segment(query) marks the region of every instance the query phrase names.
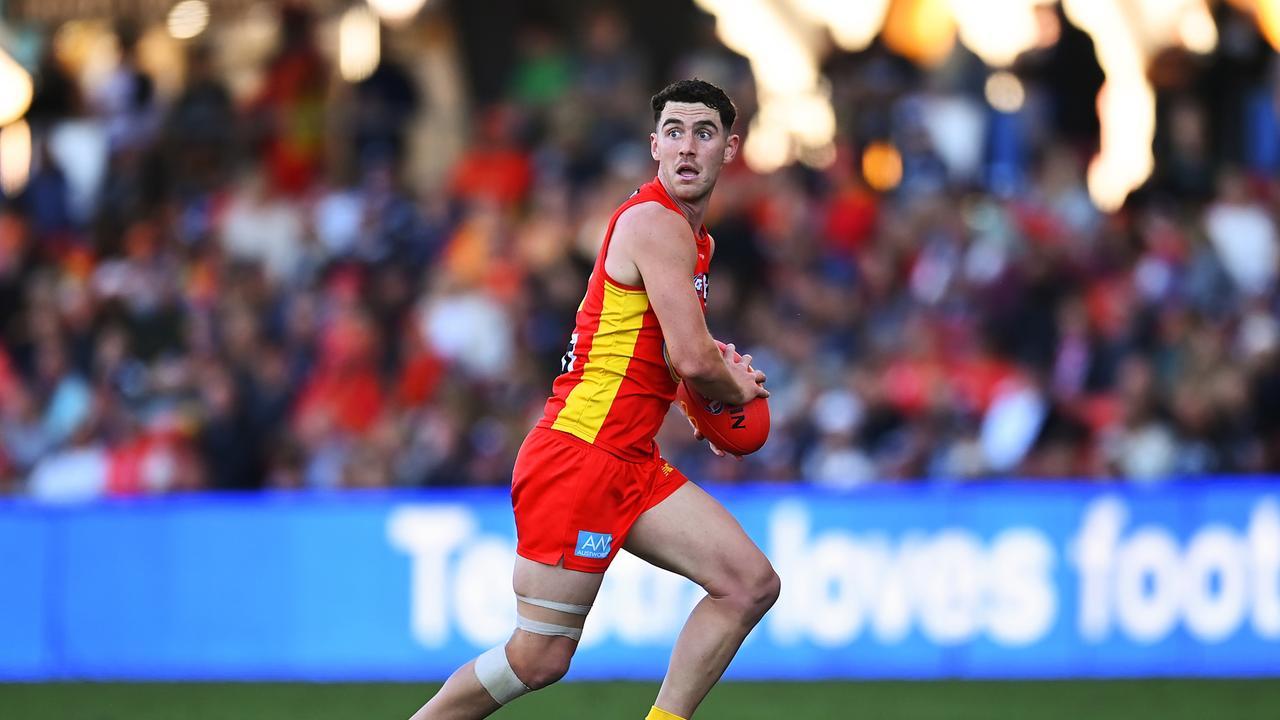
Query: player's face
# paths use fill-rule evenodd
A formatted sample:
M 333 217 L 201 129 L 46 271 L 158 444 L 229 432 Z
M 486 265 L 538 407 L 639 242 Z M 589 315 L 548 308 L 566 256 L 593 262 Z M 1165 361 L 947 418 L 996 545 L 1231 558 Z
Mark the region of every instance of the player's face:
M 655 132 L 651 136 L 651 154 L 659 164 L 658 173 L 668 191 L 676 198 L 688 202 L 695 202 L 707 196 L 713 189 L 723 164 L 731 161 L 736 155 L 740 140 L 737 135 L 728 135 L 722 126 L 718 112 L 700 103 L 668 102 L 663 110 Z

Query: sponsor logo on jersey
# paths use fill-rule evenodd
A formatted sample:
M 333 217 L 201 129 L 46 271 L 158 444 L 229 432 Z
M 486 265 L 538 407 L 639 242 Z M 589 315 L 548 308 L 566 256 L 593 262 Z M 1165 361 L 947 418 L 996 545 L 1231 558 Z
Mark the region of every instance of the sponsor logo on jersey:
M 577 544 L 574 552 L 575 556 L 596 559 L 603 559 L 608 557 L 611 551 L 612 535 L 607 533 L 597 533 L 580 530 L 578 536 Z
M 702 300 L 704 304 L 707 301 L 709 292 L 709 274 L 704 272 L 696 274 L 693 279 L 694 288 L 696 293 Z

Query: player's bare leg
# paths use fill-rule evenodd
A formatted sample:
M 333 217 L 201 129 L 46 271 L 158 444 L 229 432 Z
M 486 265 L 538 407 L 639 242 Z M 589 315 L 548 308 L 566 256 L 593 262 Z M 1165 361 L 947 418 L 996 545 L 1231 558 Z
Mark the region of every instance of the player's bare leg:
M 474 720 L 487 717 L 500 708 L 509 697 L 545 687 L 564 677 L 577 646 L 577 638 L 556 634 L 546 634 L 553 628 L 582 630 L 586 617 L 585 609 L 593 604 L 604 574 L 578 572 L 558 566 L 543 565 L 517 556 L 513 582 L 516 596 L 531 601 L 518 600 L 518 611 L 522 624 L 535 630 L 517 629 L 502 649 L 511 674 L 494 670 L 494 664 L 504 662 L 497 649 L 468 663 L 455 672 L 436 695 L 413 716 L 410 720 Z M 546 604 L 578 607 L 573 613 L 550 608 Z M 494 692 L 504 696 L 495 700 Z M 477 673 L 477 662 L 482 664 Z
M 716 500 L 690 481 L 662 502 L 642 515 L 632 528 L 624 548 L 642 559 L 691 579 L 707 590 L 707 596 L 695 607 L 679 635 L 655 707 L 682 718 L 689 718 L 722 674 L 747 635 L 777 599 L 781 582 L 766 557 L 745 533 L 735 518 Z

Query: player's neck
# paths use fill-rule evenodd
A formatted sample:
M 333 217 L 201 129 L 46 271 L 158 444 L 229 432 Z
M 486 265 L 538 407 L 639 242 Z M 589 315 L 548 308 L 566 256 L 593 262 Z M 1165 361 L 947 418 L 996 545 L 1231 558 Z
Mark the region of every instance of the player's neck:
M 676 198 L 672 198 L 676 205 L 689 223 L 696 236 L 699 233 L 703 225 L 709 198 L 709 194 L 695 204 L 688 203 Z
M 663 183 L 665 192 L 689 223 L 696 236 L 699 233 L 704 223 L 707 208 L 709 204 L 710 192 L 695 201 L 686 201 L 679 198 Z

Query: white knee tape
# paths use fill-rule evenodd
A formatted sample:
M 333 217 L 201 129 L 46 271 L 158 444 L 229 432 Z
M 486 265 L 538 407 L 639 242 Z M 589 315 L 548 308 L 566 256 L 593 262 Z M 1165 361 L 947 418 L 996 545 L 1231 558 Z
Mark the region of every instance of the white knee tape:
M 514 672 L 506 656 L 505 645 L 498 645 L 477 657 L 474 667 L 477 678 L 484 688 L 501 706 L 531 691 Z
M 577 641 L 581 639 L 582 629 L 574 627 L 544 622 L 530 619 L 518 614 L 516 624 L 519 629 L 532 633 L 547 636 L 562 636 Z

